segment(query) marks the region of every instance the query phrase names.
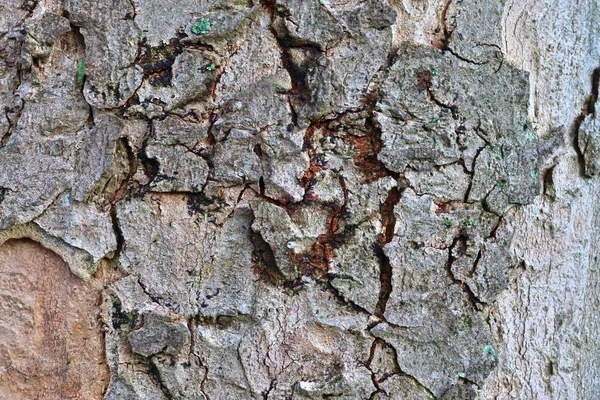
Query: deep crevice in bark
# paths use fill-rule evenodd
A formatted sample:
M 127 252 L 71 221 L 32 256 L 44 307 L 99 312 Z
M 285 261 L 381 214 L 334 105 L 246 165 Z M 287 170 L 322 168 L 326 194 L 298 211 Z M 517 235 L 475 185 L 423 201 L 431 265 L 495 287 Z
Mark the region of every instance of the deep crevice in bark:
M 275 286 L 281 286 L 286 279 L 278 266 L 274 252 L 270 245 L 266 242 L 260 234 L 250 229 L 249 232 L 251 242 L 254 248 L 252 256 L 252 260 L 254 264 L 254 271 L 260 280 L 271 284 Z
M 585 177 L 587 175 L 585 171 L 585 165 L 586 165 L 584 153 L 579 144 L 580 134 L 580 128 L 587 116 L 591 115 L 595 116 L 595 105 L 598 98 L 600 79 L 600 66 L 599 68 L 594 69 L 591 76 L 591 87 L 590 94 L 585 101 L 581 111 L 574 121 L 572 126 L 571 133 L 573 147 L 577 155 L 580 168 L 580 175 Z
M 389 258 L 385 253 L 384 249 L 385 245 L 391 242 L 393 238 L 396 221 L 394 210 L 395 205 L 399 202 L 402 192 L 398 187 L 394 187 L 389 193 L 387 198 L 381 206 L 382 223 L 384 230 L 379 239 L 379 243 L 375 245 L 375 252 L 380 261 L 380 290 L 378 302 L 375 309 L 374 315 L 383 320 L 386 309 L 387 302 L 393 290 L 392 283 L 392 278 L 393 274 L 392 267 Z
M 481 311 L 485 303 L 480 300 L 474 293 L 471 289 L 468 284 L 456 278 L 452 270 L 452 266 L 456 258 L 454 255 L 455 248 L 456 250 L 459 245 L 466 249 L 466 243 L 467 237 L 461 234 L 454 239 L 452 243 L 448 249 L 448 259 L 445 266 L 447 275 L 451 280 L 454 283 L 459 285 L 466 296 L 469 302 L 474 310 Z

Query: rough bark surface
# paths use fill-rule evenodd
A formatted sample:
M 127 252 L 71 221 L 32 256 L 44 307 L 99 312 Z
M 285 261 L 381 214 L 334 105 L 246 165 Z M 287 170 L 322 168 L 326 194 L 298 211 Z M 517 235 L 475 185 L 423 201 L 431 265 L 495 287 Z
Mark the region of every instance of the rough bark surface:
M 597 0 L 487 0 L 468 2 L 457 0 L 3 0 L 0 11 L 0 398 L 12 399 L 456 399 L 596 399 L 600 397 L 600 239 L 600 119 L 596 112 L 600 67 L 600 17 Z

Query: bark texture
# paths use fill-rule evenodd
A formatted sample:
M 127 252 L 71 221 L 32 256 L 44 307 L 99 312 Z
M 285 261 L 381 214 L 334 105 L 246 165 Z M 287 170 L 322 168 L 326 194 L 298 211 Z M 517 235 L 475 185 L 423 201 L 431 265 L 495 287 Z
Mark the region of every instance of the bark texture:
M 0 15 L 0 399 L 156 399 L 596 399 L 600 397 L 600 239 L 600 119 L 595 111 L 600 75 L 600 17 L 597 0 L 447 0 L 3 0 Z

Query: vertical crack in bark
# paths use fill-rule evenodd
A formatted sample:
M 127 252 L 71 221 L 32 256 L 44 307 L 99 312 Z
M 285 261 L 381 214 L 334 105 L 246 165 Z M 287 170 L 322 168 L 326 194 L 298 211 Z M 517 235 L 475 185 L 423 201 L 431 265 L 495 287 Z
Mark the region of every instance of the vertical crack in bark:
M 111 259 L 114 260 L 118 260 L 124 248 L 125 242 L 124 237 L 119 222 L 117 214 L 117 207 L 120 201 L 125 197 L 128 184 L 131 180 L 136 171 L 137 161 L 130 145 L 126 138 L 120 138 L 114 147 L 117 148 L 119 144 L 122 144 L 126 152 L 128 161 L 128 167 L 129 169 L 126 176 L 114 192 L 110 200 L 110 211 L 109 211 L 117 245 L 115 252 Z
M 319 43 L 314 43 L 306 41 L 301 43 L 294 41 L 289 32 L 279 33 L 274 25 L 278 12 L 275 0 L 261 0 L 260 4 L 266 9 L 269 14 L 271 19 L 269 28 L 279 47 L 282 65 L 288 73 L 290 77 L 292 85 L 291 95 L 297 97 L 300 102 L 309 102 L 312 96 L 307 81 L 307 71 L 318 66 L 317 58 L 324 53 Z M 304 50 L 307 56 L 300 65 L 294 61 L 293 57 L 289 50 L 295 48 Z M 292 106 L 292 112 L 295 126 L 297 123 L 297 117 Z
M 253 246 L 252 259 L 255 274 L 263 281 L 271 284 L 275 286 L 281 286 L 285 280 L 285 277 L 279 268 L 272 248 L 263 238 L 259 233 L 249 229 L 250 241 Z
M 269 387 L 267 390 L 262 393 L 263 399 L 264 400 L 268 400 L 269 398 L 269 394 L 275 389 L 277 384 L 277 380 L 276 379 L 272 379 L 270 382 Z
M 339 247 L 340 241 L 344 239 L 348 233 L 354 227 L 345 226 L 345 219 L 347 211 L 348 195 L 344 178 L 339 175 L 339 182 L 344 195 L 344 201 L 342 205 L 338 207 L 333 207 L 329 213 L 325 226 L 325 232 L 318 236 L 309 253 L 293 254 L 292 261 L 296 266 L 302 275 L 315 276 L 319 278 L 327 278 L 330 265 L 335 254 L 335 250 Z
M 382 339 L 376 337 L 371 346 L 369 354 L 369 358 L 365 361 L 363 365 L 369 370 L 372 382 L 376 389 L 369 397 L 369 400 L 372 400 L 379 393 L 383 392 L 380 386 L 380 383 L 377 378 L 374 371 L 373 371 L 371 366 L 375 353 L 378 344 L 385 343 Z
M 585 101 L 581 111 L 574 121 L 571 132 L 572 143 L 578 159 L 581 176 L 587 176 L 585 172 L 585 157 L 583 151 L 580 147 L 579 143 L 581 126 L 588 115 L 595 115 L 596 110 L 595 105 L 598 98 L 600 79 L 600 66 L 599 68 L 594 69 L 591 76 L 591 89 L 590 94 Z
M 4 133 L 0 133 L 0 148 L 4 147 L 7 142 L 14 131 L 24 109 L 26 100 L 19 89 L 21 88 L 21 84 L 25 81 L 26 75 L 31 73 L 31 65 L 35 65 L 35 60 L 32 59 L 32 62 L 27 69 L 27 64 L 21 60 L 25 42 L 23 32 L 23 25 L 32 15 L 40 0 L 25 0 L 20 7 L 23 10 L 27 11 L 27 14 L 15 25 L 21 27 L 12 31 L 6 32 L 0 35 L 2 40 L 15 40 L 18 44 L 18 52 L 15 52 L 17 56 L 13 59 L 6 57 L 2 59 L 7 69 L 16 67 L 17 71 L 16 78 L 17 80 L 16 89 L 13 93 L 13 99 L 18 98 L 18 103 L 12 108 L 7 107 L 4 113 L 9 124 L 8 128 Z M 0 51 L 4 56 L 5 47 L 1 47 Z
M 448 12 L 453 0 L 447 0 L 442 11 L 440 15 L 440 19 L 439 24 L 443 32 L 444 37 L 441 41 L 441 47 L 445 49 L 448 45 L 451 36 L 454 31 L 450 30 L 448 18 Z
M 148 121 L 148 134 L 144 139 L 141 147 L 137 154 L 137 160 L 139 160 L 143 168 L 145 173 L 148 178 L 148 182 L 145 184 L 140 186 L 138 192 L 135 196 L 142 197 L 149 191 L 151 187 L 153 182 L 157 179 L 159 172 L 160 164 L 157 160 L 150 158 L 146 155 L 146 148 L 150 139 L 154 136 L 154 129 L 152 125 L 152 121 Z
M 381 389 L 380 384 L 393 376 L 399 375 L 409 379 L 432 399 L 436 399 L 437 398 L 430 389 L 423 384 L 414 376 L 404 371 L 400 366 L 398 359 L 398 354 L 396 348 L 390 343 L 381 338 L 375 338 L 375 339 L 370 349 L 369 357 L 364 365 L 371 373 L 373 382 L 377 389 L 376 391 L 371 394 L 370 399 L 371 399 L 377 394 L 382 392 L 388 394 L 388 393 Z M 378 380 L 371 369 L 371 363 L 372 363 L 377 345 L 387 346 L 392 352 L 392 357 L 394 364 L 394 368 L 389 372 L 385 374 Z
M 350 307 L 353 311 L 364 314 L 369 316 L 373 315 L 370 312 L 352 301 L 347 299 L 341 294 L 337 288 L 332 285 L 330 275 L 325 275 L 324 278 L 326 279 L 321 279 L 317 278 L 316 282 L 321 285 L 325 287 L 327 291 L 333 295 L 339 303 L 347 307 Z
M 543 191 L 542 190 L 543 196 L 553 199 L 555 198 L 555 194 L 553 174 L 556 165 L 554 165 L 544 170 L 542 175 Z
M 121 229 L 118 221 L 116 205 L 112 205 L 110 211 L 110 215 L 114 233 L 115 235 L 117 246 L 116 244 L 116 249 L 113 256 L 112 255 L 112 260 L 118 260 L 124 248 L 125 240 Z
M 477 160 L 479 157 L 481 153 L 487 146 L 488 145 L 478 148 L 473 158 L 471 168 L 471 172 L 469 172 L 470 177 L 469 179 L 469 183 L 463 199 L 464 204 L 465 203 L 470 203 L 469 200 L 470 195 L 472 188 L 473 183 L 475 174 L 475 167 Z
M 324 166 L 322 160 L 317 158 L 315 149 L 312 143 L 313 141 L 316 130 L 325 126 L 326 122 L 319 121 L 313 123 L 306 129 L 303 140 L 303 150 L 307 151 L 309 159 L 309 166 L 301 180 L 301 185 L 305 191 L 303 201 L 311 199 L 311 189 L 316 182 L 315 178 L 319 172 L 323 170 Z
M 478 252 L 475 260 L 473 264 L 473 266 L 471 270 L 468 274 L 469 277 L 473 277 L 476 271 L 482 256 L 482 249 L 480 248 Z
M 0 149 L 5 146 L 16 127 L 19 120 L 26 101 L 19 89 L 24 79 L 24 73 L 29 72 L 31 69 L 23 70 L 23 63 L 16 56 L 14 60 L 10 60 L 8 57 L 3 59 L 7 68 L 17 67 L 17 72 L 16 76 L 17 80 L 16 89 L 13 93 L 13 98 L 18 102 L 17 104 L 13 103 L 14 107 L 11 108 L 7 107 L 4 112 L 7 120 L 9 124 L 7 129 L 4 133 L 0 133 Z M 18 45 L 19 49 L 18 54 L 22 53 L 24 42 L 22 38 L 18 36 L 14 37 L 7 36 L 6 39 L 19 41 Z M 5 49 L 1 49 L 2 52 Z
M 378 302 L 375 309 L 374 315 L 380 319 L 384 319 L 385 310 L 390 296 L 393 289 L 392 284 L 392 267 L 389 258 L 384 251 L 384 246 L 392 241 L 396 222 L 396 217 L 394 212 L 394 208 L 398 203 L 401 197 L 402 192 L 398 187 L 394 187 L 388 194 L 387 198 L 380 207 L 383 227 L 383 231 L 375 248 L 376 254 L 380 261 L 380 290 Z
M 448 259 L 445 265 L 447 276 L 451 279 L 452 283 L 458 284 L 466 296 L 473 309 L 478 311 L 482 310 L 485 303 L 478 298 L 471 289 L 468 284 L 455 277 L 451 267 L 456 259 L 454 255 L 454 251 L 460 246 L 466 247 L 466 237 L 461 234 L 453 240 L 452 244 L 448 247 Z M 478 263 L 479 256 L 476 262 Z
M 154 360 L 150 360 L 148 363 L 148 374 L 150 378 L 158 387 L 168 400 L 174 399 L 169 390 L 165 385 L 163 381 L 159 370 Z

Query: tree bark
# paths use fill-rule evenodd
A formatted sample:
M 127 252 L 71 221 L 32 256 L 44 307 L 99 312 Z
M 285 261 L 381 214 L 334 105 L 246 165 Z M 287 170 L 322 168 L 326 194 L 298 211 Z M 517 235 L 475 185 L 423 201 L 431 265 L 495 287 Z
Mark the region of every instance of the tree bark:
M 599 272 L 600 120 L 596 114 L 600 68 L 600 20 L 596 0 L 488 0 L 465 2 L 458 0 L 182 0 L 5 0 L 0 7 L 0 398 L 13 399 L 569 399 L 600 398 L 600 295 Z

